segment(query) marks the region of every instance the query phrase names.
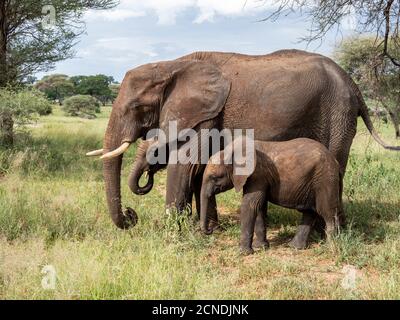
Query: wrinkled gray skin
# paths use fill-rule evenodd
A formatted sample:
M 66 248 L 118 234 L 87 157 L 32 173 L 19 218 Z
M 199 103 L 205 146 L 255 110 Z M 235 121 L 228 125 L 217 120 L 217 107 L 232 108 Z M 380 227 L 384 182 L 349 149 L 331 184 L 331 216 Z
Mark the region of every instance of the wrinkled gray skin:
M 164 164 L 150 164 L 149 161 L 159 145 L 157 141 L 152 139 L 141 141 L 136 151 L 135 160 L 128 181 L 129 187 L 134 194 L 139 195 L 144 195 L 151 191 L 154 183 L 154 175 L 159 171 L 163 169 L 168 165 Z M 196 205 L 197 215 L 200 218 L 200 193 L 201 189 L 202 173 L 195 178 L 194 192 Z M 213 231 L 218 228 L 218 220 L 215 220 L 215 216 L 211 216 L 209 220 L 208 228 Z M 147 182 L 144 186 L 140 186 L 139 183 L 140 179 L 146 171 L 148 176 Z
M 288 208 L 309 212 L 310 215 L 319 215 L 325 221 L 328 239 L 338 230 L 340 218 L 343 214 L 343 208 L 340 197 L 341 183 L 339 164 L 336 160 L 323 145 L 311 139 L 300 138 L 284 142 L 255 142 L 255 148 L 256 152 L 253 170 L 247 174 L 238 175 L 236 171 L 237 163 L 236 157 L 238 144 L 242 143 L 241 139 L 237 139 L 223 150 L 213 156 L 214 161 L 210 160 L 204 172 L 201 194 L 201 212 L 200 225 L 203 232 L 207 234 L 213 233 L 208 228 L 208 218 L 207 209 L 209 199 L 217 194 L 228 190 L 234 187 L 237 192 L 243 190 L 243 197 L 240 216 L 241 224 L 241 239 L 240 243 L 241 251 L 245 254 L 253 254 L 253 234 L 256 234 L 255 247 L 269 248 L 269 244 L 266 237 L 266 217 L 268 202 Z M 301 229 L 301 241 L 296 241 L 298 250 L 306 248 L 311 227 Z M 224 163 L 224 158 L 230 161 Z M 218 164 L 215 160 L 220 160 Z
M 169 136 L 168 127 L 169 121 L 177 121 L 178 131 L 185 128 L 192 128 L 198 132 L 199 128 L 234 129 L 254 129 L 255 139 L 265 141 L 284 141 L 299 137 L 311 138 L 324 144 L 339 162 L 342 174 L 344 174 L 351 144 L 356 131 L 357 117 L 361 116 L 374 138 L 386 148 L 390 148 L 377 135 L 369 117 L 366 105 L 356 84 L 338 65 L 328 58 L 320 55 L 294 50 L 285 50 L 266 55 L 254 56 L 229 53 L 209 52 L 197 52 L 175 60 L 143 65 L 128 72 L 123 80 L 117 99 L 115 100 L 104 139 L 103 148 L 105 153 L 115 150 L 125 142 L 132 143 L 145 136 L 150 129 L 161 128 Z M 167 169 L 167 186 L 166 205 L 182 211 L 191 203 L 195 181 L 206 166 L 177 164 L 168 164 Z M 122 212 L 120 185 L 121 166 L 123 155 L 110 159 L 104 160 L 103 172 L 109 212 L 114 223 L 121 228 L 131 227 L 135 221 L 132 209 Z M 211 203 L 216 215 L 214 198 Z

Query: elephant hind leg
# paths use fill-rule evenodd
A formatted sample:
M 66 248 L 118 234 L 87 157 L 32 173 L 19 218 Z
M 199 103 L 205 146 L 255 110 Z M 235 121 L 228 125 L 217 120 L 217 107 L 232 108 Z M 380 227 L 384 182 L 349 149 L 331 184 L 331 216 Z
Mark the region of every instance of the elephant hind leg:
M 318 214 L 324 219 L 326 226 L 325 230 L 326 234 L 328 240 L 338 232 L 340 225 L 340 220 L 339 215 L 341 210 L 340 205 L 340 193 L 338 189 L 329 185 L 324 185 L 326 186 L 322 186 L 316 196 L 316 205 Z
M 293 239 L 289 242 L 289 246 L 290 246 L 296 249 L 305 249 L 307 246 L 310 233 L 317 220 L 317 214 L 312 210 L 301 210 L 302 215 L 302 219 L 300 224 L 298 227 L 296 234 Z
M 346 127 L 338 126 L 332 129 L 330 141 L 328 149 L 338 162 L 339 163 L 340 171 L 339 184 L 340 182 L 339 197 L 338 214 L 340 226 L 344 226 L 346 219 L 345 214 L 343 208 L 343 181 L 346 169 L 350 151 L 351 145 L 356 132 L 357 120 L 356 115 L 353 115 L 351 112 L 346 116 L 350 119 L 342 122 L 346 123 Z

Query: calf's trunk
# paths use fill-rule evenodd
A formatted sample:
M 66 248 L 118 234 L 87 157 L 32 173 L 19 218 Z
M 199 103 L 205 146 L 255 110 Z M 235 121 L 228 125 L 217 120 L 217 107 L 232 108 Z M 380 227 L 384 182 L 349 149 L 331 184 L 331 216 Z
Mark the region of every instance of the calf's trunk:
M 207 210 L 208 212 L 209 197 L 204 187 L 203 187 L 201 191 L 200 200 L 201 198 L 200 213 L 200 225 L 201 229 L 204 234 L 208 235 L 212 234 L 212 229 L 209 229 L 208 226 L 209 219 Z

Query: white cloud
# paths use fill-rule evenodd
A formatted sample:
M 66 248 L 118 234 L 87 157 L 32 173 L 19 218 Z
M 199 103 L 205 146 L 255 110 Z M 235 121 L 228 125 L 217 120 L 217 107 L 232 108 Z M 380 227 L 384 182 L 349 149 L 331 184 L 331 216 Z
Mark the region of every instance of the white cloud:
M 163 43 L 154 38 L 136 37 L 122 37 L 115 37 L 99 38 L 91 45 L 81 49 L 78 52 L 78 58 L 87 58 L 96 57 L 96 60 L 118 64 L 127 64 L 131 66 L 152 61 L 159 56 L 160 52 L 158 51 L 162 50 L 162 53 L 174 52 L 178 49 L 170 43 Z
M 158 23 L 164 25 L 175 24 L 177 16 L 187 10 L 193 10 L 198 14 L 193 23 L 202 23 L 206 21 L 212 21 L 217 16 L 241 16 L 250 15 L 270 9 L 275 6 L 273 0 L 144 0 L 121 0 L 120 4 L 116 9 L 105 11 L 91 11 L 87 14 L 87 18 L 92 20 L 97 19 L 112 20 L 114 21 L 154 14 L 158 17 Z
M 195 19 L 194 23 L 201 23 L 205 21 L 212 21 L 215 16 L 239 16 L 250 15 L 259 12 L 265 11 L 271 8 L 274 2 L 270 0 L 231 0 L 223 1 L 203 0 L 199 0 L 195 2 L 200 12 L 199 16 Z
M 103 11 L 89 11 L 86 15 L 86 19 L 90 21 L 91 20 L 95 20 L 99 18 L 110 21 L 121 21 L 130 18 L 145 16 L 146 12 L 145 11 L 125 10 L 117 9 L 113 9 L 115 10 Z

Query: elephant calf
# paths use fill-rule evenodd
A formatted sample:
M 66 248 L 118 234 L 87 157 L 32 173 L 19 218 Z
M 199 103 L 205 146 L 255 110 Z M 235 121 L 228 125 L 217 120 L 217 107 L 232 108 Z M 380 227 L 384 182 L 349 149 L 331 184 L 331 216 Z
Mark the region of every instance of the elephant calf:
M 343 217 L 343 208 L 340 198 L 341 186 L 340 167 L 336 160 L 322 144 L 313 140 L 304 138 L 299 138 L 290 141 L 282 142 L 272 142 L 254 141 L 255 149 L 253 171 L 248 175 L 236 175 L 236 171 L 240 166 L 237 161 L 239 144 L 243 144 L 243 139 L 236 139 L 222 151 L 218 152 L 210 159 L 204 172 L 201 193 L 201 228 L 204 233 L 209 234 L 207 210 L 209 198 L 234 187 L 238 193 L 243 188 L 243 197 L 240 216 L 241 222 L 241 232 L 240 249 L 245 254 L 253 254 L 253 235 L 255 230 L 256 238 L 254 246 L 268 248 L 269 244 L 266 238 L 266 215 L 268 202 L 288 208 L 296 209 L 304 213 L 307 219 L 316 219 L 318 214 L 325 222 L 328 239 L 339 227 L 339 218 Z M 295 248 L 302 249 L 306 247 L 312 224 L 304 221 L 299 228 L 301 229 L 291 243 Z

